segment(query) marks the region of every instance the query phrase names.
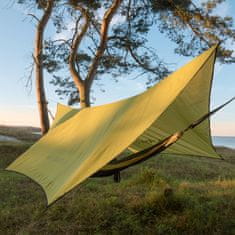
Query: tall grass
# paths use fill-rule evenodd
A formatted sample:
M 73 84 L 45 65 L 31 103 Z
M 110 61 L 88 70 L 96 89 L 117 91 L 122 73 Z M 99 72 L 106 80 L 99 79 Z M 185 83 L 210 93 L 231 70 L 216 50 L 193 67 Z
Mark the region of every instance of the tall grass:
M 93 178 L 86 181 L 53 205 L 45 211 L 45 196 L 39 186 L 25 176 L 3 170 L 7 165 L 31 145 L 23 142 L 19 144 L 5 143 L 0 143 L 0 234 L 144 234 L 235 234 L 235 151 L 220 147 L 218 151 L 223 154 L 225 161 L 215 159 L 168 155 L 162 155 L 135 167 L 129 169 L 122 173 L 122 183 L 114 183 L 111 177 L 105 178 Z

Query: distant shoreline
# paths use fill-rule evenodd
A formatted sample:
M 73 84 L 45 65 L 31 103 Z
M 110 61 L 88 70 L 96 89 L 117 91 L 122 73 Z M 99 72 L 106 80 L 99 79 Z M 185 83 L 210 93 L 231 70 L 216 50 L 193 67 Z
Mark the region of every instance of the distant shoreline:
M 10 141 L 15 142 L 23 140 L 37 140 L 40 136 L 40 129 L 39 127 L 27 126 L 17 126 L 0 125 L 0 141 Z M 212 136 L 212 142 L 214 146 L 220 147 L 224 147 L 228 148 L 235 149 L 235 136 L 221 136 L 215 135 L 217 136 Z
M 219 146 L 222 146 L 227 147 L 233 149 L 235 149 L 235 137 L 231 136 L 212 136 L 212 139 L 213 145 L 221 147 Z

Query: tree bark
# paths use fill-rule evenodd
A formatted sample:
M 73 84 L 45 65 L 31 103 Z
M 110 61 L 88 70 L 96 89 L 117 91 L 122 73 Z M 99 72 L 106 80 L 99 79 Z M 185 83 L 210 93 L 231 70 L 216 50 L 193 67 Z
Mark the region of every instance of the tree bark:
M 85 81 L 82 86 L 81 84 L 78 89 L 79 90 L 80 104 L 81 108 L 89 107 L 90 105 L 90 87 L 87 86 Z
M 90 93 L 91 87 L 95 77 L 100 60 L 103 55 L 105 51 L 108 38 L 107 38 L 109 26 L 114 15 L 121 4 L 122 0 L 114 0 L 112 4 L 109 9 L 105 13 L 101 24 L 100 33 L 100 42 L 92 62 L 88 71 L 87 75 L 84 80 L 81 77 L 78 70 L 76 69 L 75 64 L 77 52 L 81 42 L 87 31 L 89 26 L 90 20 L 88 11 L 81 6 L 78 5 L 74 7 L 80 11 L 85 21 L 80 33 L 76 31 L 73 38 L 70 53 L 69 60 L 69 64 L 70 72 L 73 78 L 75 84 L 79 92 L 80 104 L 81 108 L 90 107 Z
M 111 21 L 116 12 L 120 5 L 122 1 L 123 0 L 114 0 L 110 8 L 105 12 L 102 22 L 100 32 L 100 43 L 98 47 L 94 58 L 89 70 L 86 78 L 87 82 L 87 85 L 90 87 L 92 84 L 94 80 L 97 70 L 100 60 L 104 53 L 106 48 L 108 32 Z
M 44 85 L 43 66 L 43 39 L 45 28 L 48 22 L 51 15 L 54 4 L 54 0 L 48 0 L 47 5 L 44 11 L 44 13 L 42 17 L 38 22 L 37 29 L 36 28 L 35 49 L 34 53 L 35 67 L 36 91 L 37 100 L 38 104 L 38 108 L 40 121 L 41 131 L 43 135 L 46 134 L 49 129 L 49 117 L 48 113 L 46 96 L 45 91 Z
M 80 32 L 76 31 L 78 30 L 76 29 L 72 42 L 72 45 L 70 50 L 69 61 L 69 69 L 72 77 L 77 88 L 79 92 L 80 100 L 80 104 L 81 108 L 89 107 L 90 106 L 89 95 L 89 88 L 88 90 L 85 82 L 81 77 L 78 70 L 77 70 L 75 65 L 76 61 L 77 52 L 80 44 L 88 29 L 89 25 L 89 16 L 87 10 L 83 8 L 80 6 L 76 6 L 76 10 L 77 8 L 81 13 L 85 21 L 85 22 Z M 76 25 L 77 27 L 80 20 L 79 18 Z

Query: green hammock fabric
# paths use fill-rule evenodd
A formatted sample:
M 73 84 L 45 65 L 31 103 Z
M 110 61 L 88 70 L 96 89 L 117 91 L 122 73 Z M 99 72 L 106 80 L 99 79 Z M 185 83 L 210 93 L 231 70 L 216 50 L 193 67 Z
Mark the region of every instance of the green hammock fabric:
M 161 153 L 172 145 L 176 143 L 182 136 L 190 130 L 194 129 L 195 128 L 221 109 L 230 103 L 235 100 L 235 97 L 234 97 L 228 101 L 220 106 L 209 112 L 200 117 L 199 119 L 192 123 L 182 131 L 174 133 L 156 144 L 135 153 L 129 155 L 110 163 L 105 166 L 100 170 L 93 175 L 92 177 L 98 177 L 114 175 L 114 180 L 118 174 L 117 182 L 118 181 L 120 181 L 120 171 L 121 171 L 132 166 L 140 163 L 141 162 L 145 161 L 151 157 L 156 156 Z
M 46 194 L 48 204 L 52 203 L 86 179 L 100 170 L 121 153 L 128 148 L 135 152 L 152 146 L 173 133 L 183 130 L 193 122 L 209 111 L 209 98 L 215 58 L 216 45 L 214 46 L 142 94 L 110 104 L 76 110 L 65 106 L 59 105 L 55 121 L 50 131 L 28 150 L 12 163 L 7 169 L 21 173 L 31 178 L 42 186 Z M 218 158 L 219 157 L 212 147 L 210 134 L 209 121 L 205 121 L 194 129 L 187 132 L 179 141 L 168 148 L 167 152 L 173 153 L 194 155 Z

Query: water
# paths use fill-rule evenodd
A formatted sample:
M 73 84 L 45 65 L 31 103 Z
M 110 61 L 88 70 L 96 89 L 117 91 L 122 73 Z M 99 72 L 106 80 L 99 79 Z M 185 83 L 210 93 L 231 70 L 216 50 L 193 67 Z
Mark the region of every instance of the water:
M 39 135 L 43 134 L 39 131 L 35 132 L 32 132 L 33 135 Z
M 0 141 L 5 142 L 9 142 L 7 141 L 14 142 L 21 142 L 21 141 L 14 137 L 4 135 L 0 135 Z
M 214 145 L 217 146 L 222 146 L 231 148 L 235 149 L 235 137 L 223 136 L 224 137 L 220 136 L 213 136 L 212 139 Z

